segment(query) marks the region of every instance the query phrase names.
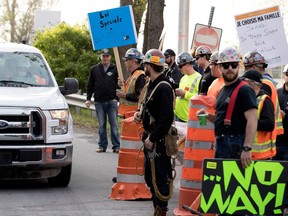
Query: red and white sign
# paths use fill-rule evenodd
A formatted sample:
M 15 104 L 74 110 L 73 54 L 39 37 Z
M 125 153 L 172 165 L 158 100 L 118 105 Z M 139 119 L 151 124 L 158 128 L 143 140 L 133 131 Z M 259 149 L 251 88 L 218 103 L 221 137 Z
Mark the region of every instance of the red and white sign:
M 212 51 L 212 52 L 217 50 L 219 49 L 222 33 L 222 29 L 214 27 L 211 26 L 211 27 L 197 23 L 195 26 L 194 34 L 191 48 L 195 47 L 199 47 L 200 45 L 204 45 L 210 47 Z

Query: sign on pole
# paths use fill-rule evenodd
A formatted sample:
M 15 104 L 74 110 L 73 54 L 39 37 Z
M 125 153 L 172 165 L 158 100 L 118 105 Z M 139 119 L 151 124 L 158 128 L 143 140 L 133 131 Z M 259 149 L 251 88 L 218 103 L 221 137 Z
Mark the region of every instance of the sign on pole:
M 287 179 L 287 173 L 288 161 L 264 161 L 266 160 L 252 161 L 251 165 L 245 169 L 242 166 L 240 160 L 225 159 L 205 159 L 203 165 L 202 196 L 201 195 L 200 208 L 201 212 L 208 213 L 216 213 L 233 215 L 237 214 L 250 215 L 275 215 L 282 214 L 286 183 Z
M 90 27 L 90 33 L 94 50 L 97 50 L 105 48 L 113 48 L 118 74 L 120 79 L 123 80 L 123 75 L 121 67 L 120 59 L 117 46 L 123 46 L 137 43 L 136 31 L 133 13 L 131 5 L 127 5 L 129 6 L 125 6 L 112 9 L 94 12 L 88 13 L 88 19 Z
M 262 54 L 266 60 L 268 64 L 268 68 L 271 68 L 283 65 L 288 63 L 288 57 L 287 53 L 288 47 L 284 29 L 283 22 L 280 11 L 279 6 L 268 8 L 243 14 L 235 16 L 236 24 L 240 43 L 241 53 L 244 55 L 249 51 L 255 50 Z
M 218 28 L 197 23 L 195 26 L 193 38 L 191 48 L 195 47 L 199 47 L 201 45 L 207 46 L 213 51 L 211 52 L 215 51 L 219 49 L 222 33 L 222 29 Z
M 128 45 L 137 43 L 136 29 L 135 26 L 133 13 L 131 5 L 125 6 L 117 8 L 106 10 L 88 13 L 88 19 L 90 27 L 90 31 L 94 50 L 97 50 L 105 48 L 109 48 Z

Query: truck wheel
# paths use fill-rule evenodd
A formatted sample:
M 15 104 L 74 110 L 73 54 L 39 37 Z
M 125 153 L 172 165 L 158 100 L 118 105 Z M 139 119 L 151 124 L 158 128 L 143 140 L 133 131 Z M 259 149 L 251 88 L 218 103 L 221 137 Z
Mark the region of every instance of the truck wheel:
M 54 177 L 48 178 L 48 183 L 50 186 L 59 187 L 67 187 L 70 181 L 72 169 L 72 164 L 69 165 L 64 167 L 63 166 L 61 171 L 58 175 Z

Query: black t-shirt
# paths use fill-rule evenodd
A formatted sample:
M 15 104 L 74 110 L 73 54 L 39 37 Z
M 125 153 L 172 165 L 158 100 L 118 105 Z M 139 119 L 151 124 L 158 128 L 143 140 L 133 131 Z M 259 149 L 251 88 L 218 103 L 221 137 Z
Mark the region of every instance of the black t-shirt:
M 240 82 L 239 78 L 236 82 L 228 86 L 224 86 L 220 92 L 216 102 L 216 116 L 214 124 L 215 124 L 215 135 L 228 134 L 245 134 L 246 124 L 247 122 L 244 113 L 248 110 L 253 108 L 257 109 L 257 104 L 256 97 L 255 93 L 252 88 L 247 85 L 242 86 L 239 90 L 236 100 L 231 119 L 231 125 L 224 125 L 224 121 L 230 100 L 230 97 L 233 91 Z
M 213 81 L 218 77 L 216 77 L 212 76 L 210 67 L 207 67 L 207 68 L 204 72 L 201 78 L 199 83 L 199 87 L 198 94 L 201 95 L 207 95 L 208 90 Z

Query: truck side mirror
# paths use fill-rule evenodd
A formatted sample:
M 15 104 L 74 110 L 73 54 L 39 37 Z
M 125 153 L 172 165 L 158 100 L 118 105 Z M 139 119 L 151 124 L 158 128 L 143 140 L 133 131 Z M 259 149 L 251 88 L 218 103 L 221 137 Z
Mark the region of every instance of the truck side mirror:
M 77 93 L 79 89 L 79 83 L 77 79 L 73 78 L 65 78 L 64 81 L 64 86 L 59 86 L 60 91 L 63 95 L 67 95 Z

